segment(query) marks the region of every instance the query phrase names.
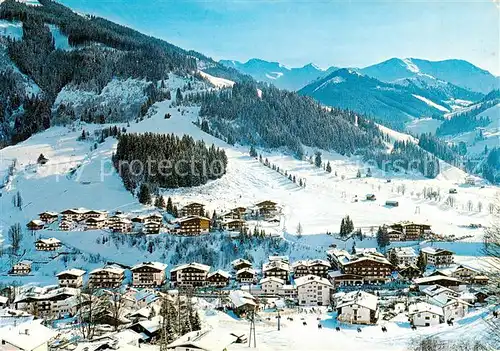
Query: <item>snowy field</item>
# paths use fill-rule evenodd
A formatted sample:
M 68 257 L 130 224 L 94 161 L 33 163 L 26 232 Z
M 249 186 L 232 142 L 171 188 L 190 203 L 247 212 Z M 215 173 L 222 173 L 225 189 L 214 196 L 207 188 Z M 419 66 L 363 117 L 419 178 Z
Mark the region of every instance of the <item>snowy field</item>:
M 318 307 L 314 313 L 308 308 L 308 313 L 288 310 L 281 313 L 281 330 L 277 331 L 277 324 L 276 313 L 260 313 L 256 325 L 256 350 L 309 350 L 313 351 L 328 350 L 342 350 L 399 351 L 408 350 L 410 346 L 422 338 L 436 336 L 443 340 L 462 341 L 486 340 L 489 332 L 487 324 L 484 319 L 488 316 L 488 311 L 480 308 L 473 310 L 464 318 L 456 321 L 454 327 L 443 324 L 434 327 L 420 328 L 416 331 L 412 331 L 405 315 L 401 314 L 390 321 L 383 321 L 374 326 L 361 326 L 344 324 L 337 321 L 335 313 L 327 313 L 324 309 L 320 311 Z M 249 335 L 249 321 L 212 309 L 210 304 L 202 303 L 205 309 L 200 311 L 200 315 L 205 323 L 214 330 Z M 228 351 L 248 349 L 248 344 L 230 344 Z M 389 332 L 385 333 L 381 331 L 381 326 L 385 326 Z M 357 327 L 361 327 L 362 333 L 357 333 Z M 292 317 L 294 321 L 289 321 L 286 317 Z M 334 330 L 338 325 L 342 331 Z M 317 328 L 320 323 L 322 328 Z M 467 332 L 474 329 L 473 333 Z

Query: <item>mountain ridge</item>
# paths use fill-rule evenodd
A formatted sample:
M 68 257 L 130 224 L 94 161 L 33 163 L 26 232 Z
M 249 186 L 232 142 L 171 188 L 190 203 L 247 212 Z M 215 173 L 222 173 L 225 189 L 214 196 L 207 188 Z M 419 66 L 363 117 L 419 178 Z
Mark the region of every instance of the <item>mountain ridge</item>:
M 332 66 L 325 70 L 320 68 L 312 63 L 306 64 L 300 67 L 289 67 L 278 62 L 274 61 L 268 61 L 256 58 L 252 58 L 244 62 L 233 60 L 221 60 L 218 62 L 227 67 L 233 68 L 245 74 L 252 76 L 255 80 L 272 84 L 279 88 L 295 91 L 338 68 Z

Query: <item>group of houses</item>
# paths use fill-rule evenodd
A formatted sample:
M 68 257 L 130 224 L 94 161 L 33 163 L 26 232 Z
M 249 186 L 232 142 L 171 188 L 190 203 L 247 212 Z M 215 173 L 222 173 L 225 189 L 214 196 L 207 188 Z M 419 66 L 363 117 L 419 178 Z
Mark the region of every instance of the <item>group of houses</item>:
M 113 292 L 104 291 L 98 296 L 85 294 L 78 289 L 51 287 L 19 287 L 18 295 L 8 308 L 0 309 L 0 318 L 2 322 L 0 329 L 0 349 L 5 350 L 30 351 L 61 350 L 89 351 L 112 350 L 140 351 L 145 343 L 156 345 L 161 336 L 162 327 L 165 323 L 162 313 L 162 305 L 166 302 L 171 306 L 173 315 L 178 315 L 179 321 L 187 320 L 188 299 L 174 292 L 147 291 L 131 288 L 121 291 L 119 314 L 110 309 L 116 296 Z M 192 323 L 187 331 L 183 331 L 166 345 L 168 350 L 222 350 L 235 343 L 243 343 L 247 341 L 245 334 L 235 334 L 223 329 L 202 329 Z M 97 324 L 97 328 L 93 330 L 91 338 L 73 337 L 73 333 L 67 333 L 67 326 L 60 328 L 59 324 L 42 323 L 45 319 L 53 319 L 57 314 L 68 317 L 76 323 L 89 314 L 91 304 L 93 318 Z
M 334 271 L 329 274 L 335 286 L 346 286 L 370 284 L 383 284 L 390 281 L 394 267 L 385 256 L 374 249 L 356 249 L 354 253 L 350 253 L 345 250 L 335 248 L 328 251 L 327 254 Z
M 179 212 L 180 217 L 164 223 L 164 217 L 158 212 L 138 215 L 126 214 L 116 210 L 111 216 L 107 211 L 78 208 L 66 209 L 59 213 L 48 211 L 40 213 L 38 219 L 31 220 L 26 226 L 30 231 L 38 231 L 49 227 L 54 222 L 58 222 L 58 229 L 63 231 L 84 230 L 95 230 L 104 229 L 118 233 L 133 233 L 156 234 L 163 230 L 174 234 L 192 236 L 204 234 L 210 231 L 212 224 L 204 205 L 195 201 L 182 207 Z M 236 207 L 218 216 L 220 220 L 220 229 L 231 231 L 240 231 L 247 226 L 246 220 L 260 218 L 270 221 L 276 220 L 279 208 L 277 203 L 269 200 L 265 200 L 249 207 Z
M 400 222 L 388 225 L 387 230 L 390 242 L 401 241 L 417 241 L 422 239 L 431 233 L 431 226 L 427 224 L 420 224 L 407 221 Z
M 162 227 L 163 217 L 160 213 L 152 213 L 144 215 L 130 216 L 118 211 L 111 215 L 106 211 L 96 210 L 92 210 L 81 208 L 65 209 L 59 213 L 53 212 L 43 212 L 39 214 L 39 219 L 35 219 L 26 224 L 29 230 L 35 231 L 47 228 L 54 222 L 58 222 L 58 229 L 62 231 L 81 230 L 94 230 L 105 229 L 119 233 L 124 233 L 141 232 L 147 234 L 159 234 Z
M 312 306 L 328 306 L 336 311 L 338 320 L 344 323 L 361 324 L 375 324 L 388 315 L 387 300 L 381 300 L 380 295 L 374 287 L 399 279 L 406 282 L 413 294 L 394 294 L 390 309 L 406 315 L 410 324 L 415 327 L 424 327 L 444 323 L 450 323 L 467 315 L 469 309 L 477 303 L 488 303 L 492 293 L 484 285 L 489 281 L 480 271 L 464 265 L 446 264 L 435 257 L 443 254 L 441 250 L 423 250 L 428 264 L 442 263 L 432 273 L 410 277 L 402 276 L 399 267 L 415 267 L 419 256 L 410 248 L 396 248 L 387 255 L 397 255 L 400 266 L 394 266 L 385 256 L 373 249 L 356 249 L 351 253 L 338 249 L 328 250 L 328 260 L 314 259 L 291 262 L 287 256 L 269 256 L 267 261 L 258 267 L 248 260 L 240 258 L 231 262 L 232 271 L 226 271 L 196 262 L 178 265 L 168 272 L 166 264 L 159 262 L 144 262 L 128 267 L 112 264 L 87 272 L 74 268 L 57 273 L 58 285 L 43 288 L 32 286 L 20 287 L 10 305 L 17 310 L 24 311 L 42 318 L 77 314 L 86 304 L 81 294 L 112 295 L 120 291 L 126 311 L 118 317 L 111 315 L 106 307 L 102 312 L 107 324 L 118 323 L 129 326 L 130 330 L 143 335 L 148 340 L 153 340 L 161 323 L 158 315 L 161 308 L 160 299 L 165 294 L 186 292 L 224 296 L 224 308 L 229 308 L 239 315 L 262 310 L 264 302 L 270 299 L 284 301 L 285 305 Z

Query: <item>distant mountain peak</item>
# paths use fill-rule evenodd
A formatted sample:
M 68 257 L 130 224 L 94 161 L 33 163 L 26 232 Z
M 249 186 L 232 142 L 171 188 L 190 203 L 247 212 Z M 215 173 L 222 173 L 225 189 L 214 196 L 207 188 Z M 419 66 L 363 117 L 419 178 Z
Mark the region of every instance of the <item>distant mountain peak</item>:
M 499 78 L 467 61 L 460 59 L 449 59 L 438 61 L 433 61 L 415 58 L 392 58 L 377 64 L 366 67 L 360 70 L 364 74 L 382 81 L 391 83 L 400 81 L 408 78 L 423 77 L 451 83 L 457 86 L 474 92 L 485 93 L 498 88 L 500 83 Z
M 264 60 L 256 58 L 252 58 L 244 63 L 233 60 L 220 60 L 221 64 L 234 68 L 241 72 L 251 76 L 255 79 L 259 81 L 270 83 L 280 88 L 291 90 L 297 90 L 318 79 L 332 72 L 335 68 L 330 67 L 329 69 L 325 70 L 312 63 L 309 63 L 301 67 L 295 67 L 291 68 L 278 62 Z

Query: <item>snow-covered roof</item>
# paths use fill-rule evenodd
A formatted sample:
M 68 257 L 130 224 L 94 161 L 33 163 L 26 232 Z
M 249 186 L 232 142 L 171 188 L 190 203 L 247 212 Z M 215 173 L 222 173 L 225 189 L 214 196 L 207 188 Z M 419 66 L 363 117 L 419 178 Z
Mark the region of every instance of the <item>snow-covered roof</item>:
M 89 273 L 90 275 L 101 272 L 107 272 L 113 274 L 117 274 L 119 275 L 124 273 L 124 269 L 116 266 L 108 266 L 110 267 L 99 268 L 95 269 Z
M 39 239 L 37 242 L 43 243 L 49 245 L 53 245 L 62 243 L 58 239 L 51 237 L 53 238 L 43 239 Z
M 442 316 L 444 315 L 443 312 L 442 308 L 438 306 L 424 302 L 418 302 L 418 303 L 410 305 L 408 306 L 410 316 L 414 314 L 419 313 L 426 312 Z
M 54 216 L 58 216 L 58 213 L 56 212 L 50 211 L 47 211 L 39 213 L 39 216 L 44 215 Z
M 59 296 L 68 297 L 75 297 L 80 293 L 80 289 L 74 288 L 64 287 L 53 289 L 50 287 L 46 287 L 41 289 L 33 291 L 27 291 L 20 293 L 16 296 L 15 303 L 20 302 L 26 299 L 47 300 L 52 299 Z
M 238 259 L 232 261 L 231 264 L 233 266 L 235 266 L 243 263 L 251 265 L 253 264 L 251 262 L 247 260 L 242 258 L 238 258 Z
M 421 251 L 427 254 L 433 255 L 440 254 L 453 254 L 453 252 L 449 250 L 439 248 L 431 247 L 424 247 L 426 248 L 422 248 Z
M 24 323 L 14 327 L 6 328 L 7 330 L 2 329 L 2 340 L 3 340 L 21 350 L 33 350 L 48 342 L 48 341 L 58 334 L 55 331 L 40 324 L 42 320 L 40 319 Z
M 69 269 L 61 272 L 56 275 L 58 277 L 62 275 L 71 275 L 79 277 L 84 275 L 86 271 L 78 269 Z
M 148 320 L 141 321 L 136 324 L 138 324 L 150 333 L 154 333 L 155 332 L 159 329 L 161 325 L 162 319 L 160 315 L 157 315 Z
M 205 205 L 197 202 L 192 202 L 184 206 L 182 207 L 184 208 L 186 208 L 194 206 L 196 207 L 203 206 Z
M 199 331 L 195 331 L 187 333 L 173 342 L 167 345 L 167 349 L 193 349 L 207 351 L 216 351 L 225 350 L 229 344 L 230 345 L 237 341 L 238 337 L 233 334 L 223 330 L 203 330 Z
M 195 268 L 204 271 L 208 272 L 210 270 L 210 266 L 202 264 L 195 262 L 191 262 L 193 263 L 186 264 L 182 264 L 172 269 L 171 272 L 176 272 L 174 271 L 182 270 L 188 268 Z
M 302 266 L 304 266 L 308 267 L 309 265 L 308 260 L 301 260 L 293 262 L 292 267 L 292 268 L 296 269 L 295 268 Z
M 345 250 L 335 248 L 330 250 L 329 251 L 328 249 L 327 254 L 335 258 L 339 263 L 344 264 L 350 261 L 351 259 L 351 254 Z
M 360 254 L 378 254 L 378 252 L 376 248 L 361 248 L 355 247 L 355 254 L 359 255 Z
M 450 289 L 436 284 L 437 285 L 433 285 L 426 287 L 427 288 L 421 290 L 421 292 L 431 297 L 432 297 L 443 294 L 447 294 L 458 295 L 458 293 L 453 290 Z
M 245 221 L 241 219 L 224 219 L 222 222 L 223 225 L 226 225 L 232 223 L 237 223 L 241 224 L 246 222 Z
M 469 270 L 471 271 L 479 274 L 480 272 L 479 270 L 466 265 L 460 264 L 462 265 L 457 266 L 454 270 L 454 272 L 459 270 L 462 269 Z
M 249 293 L 241 290 L 231 290 L 229 294 L 229 297 L 233 305 L 238 308 L 239 307 L 246 305 L 250 305 L 255 306 L 257 305 L 255 297 Z
M 429 298 L 429 302 L 438 306 L 443 307 L 447 306 L 448 305 L 458 303 L 458 304 L 469 305 L 467 302 L 457 297 L 449 296 L 443 294 L 439 295 Z
M 165 270 L 167 266 L 166 264 L 159 262 L 144 262 L 135 265 L 130 269 L 133 271 L 139 268 L 148 267 L 160 270 Z
M 276 261 L 271 261 L 263 265 L 263 272 L 270 271 L 268 270 L 275 269 L 279 269 L 283 270 L 290 271 L 290 267 L 289 264 L 283 261 L 282 261 L 274 260 Z
M 188 221 L 194 219 L 198 219 L 210 221 L 210 219 L 206 217 L 197 215 L 191 215 L 189 216 L 178 218 L 172 221 L 172 223 L 180 223 Z
M 295 261 L 292 265 L 293 268 L 296 268 L 300 266 L 304 266 L 308 267 L 316 265 L 323 265 L 329 267 L 330 267 L 330 263 L 328 261 L 320 259 L 316 259 L 312 260 L 303 260 Z
M 38 226 L 42 226 L 45 225 L 45 222 L 42 221 L 37 219 L 33 219 L 35 220 L 31 220 L 28 224 L 29 226 L 29 224 L 33 224 Z
M 119 344 L 123 345 L 128 344 L 130 344 L 138 341 L 142 338 L 141 334 L 134 331 L 130 329 L 124 329 L 111 336 L 115 339 L 119 340 Z
M 262 279 L 259 282 L 260 285 L 270 282 L 277 283 L 283 285 L 284 285 L 285 281 L 276 277 L 267 277 Z
M 393 249 L 397 257 L 416 257 L 418 256 L 415 251 L 412 247 L 397 247 Z
M 310 266 L 319 265 L 323 265 L 329 267 L 330 267 L 330 263 L 326 260 L 320 259 L 312 259 L 314 260 L 309 260 L 309 264 Z
M 92 214 L 107 215 L 108 213 L 107 211 L 103 210 L 85 210 L 84 214 Z
M 89 211 L 87 210 L 89 209 L 81 208 L 74 208 L 72 209 L 68 209 L 61 212 L 63 214 L 83 214 Z
M 364 261 L 374 261 L 385 264 L 391 265 L 391 264 L 386 258 L 372 255 L 366 255 L 368 256 L 363 256 L 357 257 L 353 259 L 350 261 L 344 263 L 344 265 L 348 265 Z
M 88 222 L 99 222 L 106 221 L 107 219 L 104 215 L 100 215 L 97 217 L 91 217 L 86 220 Z
M 372 310 L 377 310 L 378 300 L 378 296 L 362 291 L 355 291 L 344 294 L 341 298 L 341 302 L 337 306 L 337 308 L 341 308 L 347 306 L 355 304 L 366 308 Z
M 459 297 L 461 300 L 468 301 L 474 301 L 476 300 L 476 296 L 471 292 L 462 292 Z
M 295 279 L 295 285 L 298 287 L 315 282 L 324 285 L 332 287 L 332 285 L 328 279 L 314 275 L 308 275 Z
M 207 278 L 209 278 L 217 274 L 218 274 L 230 280 L 231 276 L 228 272 L 222 270 L 218 270 L 213 272 L 212 272 L 207 275 Z
M 146 219 L 155 219 L 155 218 L 159 219 L 163 219 L 163 217 L 160 213 L 157 212 L 151 213 L 143 217 Z
M 257 272 L 253 269 L 249 267 L 248 267 L 240 269 L 236 273 L 236 275 L 239 275 L 246 272 L 247 273 L 251 273 L 249 274 L 255 275 L 256 273 Z
M 278 256 L 274 255 L 270 256 L 268 257 L 269 262 L 277 261 L 281 261 L 287 263 L 289 263 L 289 256 L 285 255 Z
M 446 281 L 458 283 L 462 283 L 462 281 L 458 279 L 451 277 L 443 276 L 439 275 L 437 276 L 433 276 L 418 278 L 414 280 L 414 283 L 418 285 L 431 285 L 436 282 L 442 281 Z

